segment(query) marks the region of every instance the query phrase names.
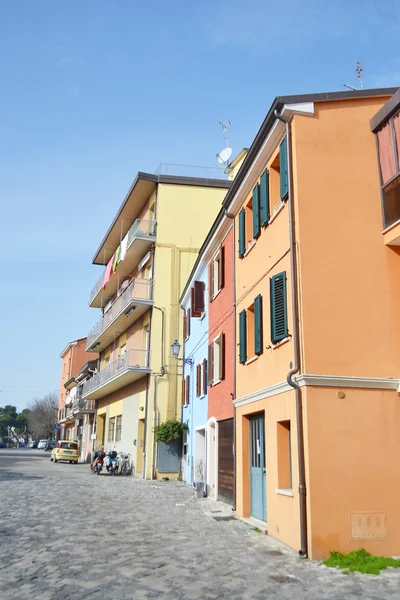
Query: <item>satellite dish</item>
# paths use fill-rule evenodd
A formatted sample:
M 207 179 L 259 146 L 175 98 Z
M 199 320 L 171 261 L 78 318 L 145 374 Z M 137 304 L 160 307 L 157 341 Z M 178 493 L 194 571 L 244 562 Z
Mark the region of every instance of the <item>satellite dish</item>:
M 220 164 L 224 164 L 227 163 L 232 154 L 232 148 L 228 147 L 225 147 L 220 153 L 216 155 L 218 160 L 219 165 Z

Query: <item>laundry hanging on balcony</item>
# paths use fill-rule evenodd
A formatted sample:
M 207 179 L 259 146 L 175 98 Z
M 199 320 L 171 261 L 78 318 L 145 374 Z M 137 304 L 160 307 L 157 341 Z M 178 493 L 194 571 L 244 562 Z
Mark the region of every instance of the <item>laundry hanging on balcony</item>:
M 106 269 L 104 275 L 103 285 L 103 289 L 106 289 L 106 286 L 110 279 L 113 265 L 114 261 L 115 254 L 113 254 L 106 267 Z
M 113 272 L 115 272 L 119 261 L 120 255 L 121 246 L 118 246 L 118 247 L 115 253 L 114 258 L 113 266 L 112 268 Z
M 123 261 L 125 258 L 127 250 L 128 240 L 128 232 L 123 239 L 120 246 L 119 262 Z

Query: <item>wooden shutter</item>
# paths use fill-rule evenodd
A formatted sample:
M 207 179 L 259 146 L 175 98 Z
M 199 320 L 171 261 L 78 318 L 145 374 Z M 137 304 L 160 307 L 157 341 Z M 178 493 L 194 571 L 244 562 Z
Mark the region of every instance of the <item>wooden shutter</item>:
M 218 272 L 219 278 L 219 289 L 223 289 L 224 288 L 225 280 L 225 247 L 221 246 L 219 254 L 219 262 L 218 264 L 219 268 Z
M 205 287 L 204 282 L 199 281 L 195 281 L 194 286 L 191 290 L 191 299 L 192 317 L 199 317 L 203 314 L 204 310 L 204 289 Z
M 270 215 L 269 210 L 269 173 L 267 169 L 262 173 L 260 180 L 260 221 L 262 226 L 267 225 L 269 220 Z
M 254 342 L 255 354 L 258 355 L 262 354 L 263 350 L 263 330 L 262 307 L 262 296 L 258 295 L 254 300 Z
M 191 337 L 190 336 L 191 326 L 191 309 L 189 308 L 188 307 L 186 316 L 187 322 L 186 320 L 187 334 L 187 338 Z
M 202 389 L 203 395 L 206 395 L 207 393 L 207 359 L 204 359 L 202 363 Z
M 288 333 L 287 326 L 287 301 L 286 278 L 286 271 L 273 276 L 270 280 L 270 288 L 271 322 L 271 339 L 273 343 L 278 342 L 287 337 Z
M 225 372 L 225 334 L 221 333 L 219 337 L 219 350 L 220 348 L 219 357 L 219 379 L 220 381 L 224 380 Z
M 246 246 L 245 233 L 245 210 L 243 207 L 239 213 L 239 257 L 243 257 L 245 253 Z
M 252 201 L 253 223 L 253 238 L 258 238 L 261 232 L 260 223 L 260 199 L 259 186 L 258 184 L 253 188 L 252 197 Z
M 288 169 L 287 146 L 287 141 L 285 137 L 280 144 L 280 194 L 281 200 L 287 199 L 288 194 Z
M 185 406 L 186 402 L 185 393 L 186 386 L 185 388 L 185 379 L 182 378 L 182 396 L 181 400 L 182 406 Z
M 188 336 L 187 333 L 187 318 L 186 311 L 183 318 L 183 339 L 186 340 Z
M 199 397 L 201 396 L 201 364 L 198 364 L 196 367 L 196 396 Z
M 246 322 L 246 311 L 244 310 L 239 313 L 239 359 L 241 364 L 245 363 L 247 359 L 247 341 L 246 337 L 247 333 Z
M 208 347 L 208 386 L 212 386 L 213 384 L 214 363 L 214 352 L 213 343 L 210 343 Z
M 213 300 L 214 286 L 214 261 L 212 260 L 209 265 L 209 298 L 211 302 Z
M 188 405 L 189 405 L 190 401 L 190 377 L 188 374 L 186 377 L 186 381 L 185 398 L 185 404 Z

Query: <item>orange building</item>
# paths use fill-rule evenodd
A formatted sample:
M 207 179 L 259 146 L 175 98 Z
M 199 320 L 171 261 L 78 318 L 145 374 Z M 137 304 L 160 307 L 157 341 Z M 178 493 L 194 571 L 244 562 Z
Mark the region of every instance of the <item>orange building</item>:
M 60 354 L 62 364 L 58 408 L 58 421 L 60 425 L 59 439 L 75 439 L 80 442 L 81 459 L 86 460 L 86 443 L 84 449 L 82 442 L 90 439 L 90 432 L 86 435 L 87 426 L 93 430 L 93 425 L 95 410 L 95 403 L 83 405 L 83 400 L 78 396 L 81 389 L 80 380 L 93 374 L 84 368 L 91 363 L 92 371 L 95 371 L 98 354 L 94 352 L 86 352 L 87 337 L 70 342 Z
M 333 550 L 348 551 L 363 547 L 375 554 L 400 554 L 400 518 L 397 501 L 400 445 L 400 403 L 398 394 L 400 354 L 398 296 L 400 292 L 399 249 L 400 196 L 383 188 L 384 207 L 390 205 L 391 220 L 383 234 L 376 141 L 369 122 L 397 90 L 381 89 L 276 98 L 270 109 L 223 203 L 227 211 L 235 216 L 236 244 L 236 336 L 239 345 L 236 366 L 236 503 L 238 515 L 260 520 L 269 534 L 312 558 L 322 558 Z M 394 153 L 388 176 L 389 182 L 399 175 L 398 154 Z M 399 130 L 398 121 L 379 140 L 393 140 Z

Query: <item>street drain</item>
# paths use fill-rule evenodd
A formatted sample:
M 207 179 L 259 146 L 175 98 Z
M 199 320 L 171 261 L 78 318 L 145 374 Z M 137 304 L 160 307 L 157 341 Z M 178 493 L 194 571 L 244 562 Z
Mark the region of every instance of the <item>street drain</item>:
M 237 518 L 233 516 L 213 516 L 212 518 L 217 521 L 229 521 L 234 520 Z
M 283 556 L 283 552 L 282 552 L 278 550 L 268 550 L 264 553 L 267 554 L 271 556 Z
M 273 575 L 269 576 L 269 580 L 270 579 L 277 583 L 294 583 L 297 581 L 295 577 L 294 576 L 276 575 Z

